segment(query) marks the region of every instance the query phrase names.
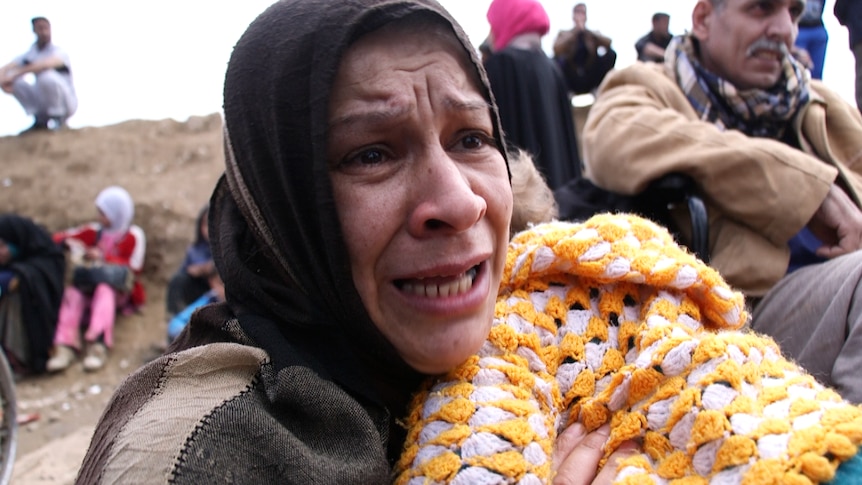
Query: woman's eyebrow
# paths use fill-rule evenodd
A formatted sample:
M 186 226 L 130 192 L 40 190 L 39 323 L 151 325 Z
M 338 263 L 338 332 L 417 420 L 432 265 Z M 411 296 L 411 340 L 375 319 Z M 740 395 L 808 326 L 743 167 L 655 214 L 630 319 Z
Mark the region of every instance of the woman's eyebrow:
M 359 123 L 366 123 L 377 124 L 389 122 L 400 118 L 413 109 L 408 105 L 392 106 L 381 109 L 377 109 L 355 113 L 351 113 L 335 117 L 330 120 L 330 128 L 337 128 L 343 126 L 350 126 Z
M 444 106 L 448 109 L 459 111 L 470 111 L 491 110 L 491 104 L 485 100 L 457 99 L 450 97 L 444 98 Z
M 408 113 L 413 109 L 413 105 L 403 105 L 401 106 L 391 106 L 379 109 L 347 114 L 335 117 L 330 120 L 330 129 L 334 129 L 345 126 L 348 127 L 360 123 L 377 124 L 381 124 L 398 120 Z M 490 103 L 484 100 L 470 100 L 458 99 L 451 97 L 446 97 L 443 101 L 443 106 L 448 110 L 458 112 L 465 112 L 488 111 L 491 107 Z

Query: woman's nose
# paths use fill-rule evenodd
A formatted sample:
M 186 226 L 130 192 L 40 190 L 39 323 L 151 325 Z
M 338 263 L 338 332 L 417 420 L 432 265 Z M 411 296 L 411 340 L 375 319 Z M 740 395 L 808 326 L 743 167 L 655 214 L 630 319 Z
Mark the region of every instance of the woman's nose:
M 468 167 L 451 158 L 442 147 L 436 147 L 428 152 L 414 167 L 413 191 L 415 204 L 409 218 L 408 229 L 415 237 L 424 237 L 443 232 L 459 232 L 469 229 L 481 220 L 487 209 L 487 201 L 480 195 L 475 193 L 469 177 Z

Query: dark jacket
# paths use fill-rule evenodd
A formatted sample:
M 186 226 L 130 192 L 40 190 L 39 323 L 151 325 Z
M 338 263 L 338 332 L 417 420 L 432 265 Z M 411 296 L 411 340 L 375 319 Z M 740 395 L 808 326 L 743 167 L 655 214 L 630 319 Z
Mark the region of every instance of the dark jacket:
M 847 27 L 849 34 L 849 42 L 851 48 L 862 41 L 862 3 L 858 0 L 836 0 L 834 7 L 834 14 L 841 24 Z

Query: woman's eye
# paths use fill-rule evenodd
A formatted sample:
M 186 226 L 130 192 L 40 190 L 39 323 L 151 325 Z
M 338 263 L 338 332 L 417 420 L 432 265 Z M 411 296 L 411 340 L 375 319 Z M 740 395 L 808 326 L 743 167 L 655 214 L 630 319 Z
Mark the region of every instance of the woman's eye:
M 473 150 L 481 148 L 487 144 L 488 142 L 487 136 L 473 133 L 467 135 L 462 138 L 460 142 L 463 148 Z
M 381 163 L 385 160 L 385 156 L 382 150 L 378 149 L 366 149 L 354 155 L 347 160 L 347 164 L 373 165 Z

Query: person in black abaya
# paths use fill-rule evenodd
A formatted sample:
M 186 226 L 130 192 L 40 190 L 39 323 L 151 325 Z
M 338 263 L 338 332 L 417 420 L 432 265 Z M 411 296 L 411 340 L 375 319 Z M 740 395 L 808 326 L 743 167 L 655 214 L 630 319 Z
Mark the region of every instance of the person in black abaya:
M 48 232 L 28 218 L 12 214 L 2 214 L 0 218 L 0 341 L 13 370 L 22 374 L 43 372 L 53 340 L 62 296 L 65 262 L 63 253 L 53 242 Z
M 580 174 L 580 161 L 570 102 L 564 77 L 558 67 L 541 49 L 541 37 L 548 32 L 550 23 L 547 13 L 537 0 L 493 0 L 487 14 L 493 40 L 494 52 L 485 63 L 489 81 L 499 109 L 502 124 L 508 142 L 531 153 L 537 166 L 553 191 Z

